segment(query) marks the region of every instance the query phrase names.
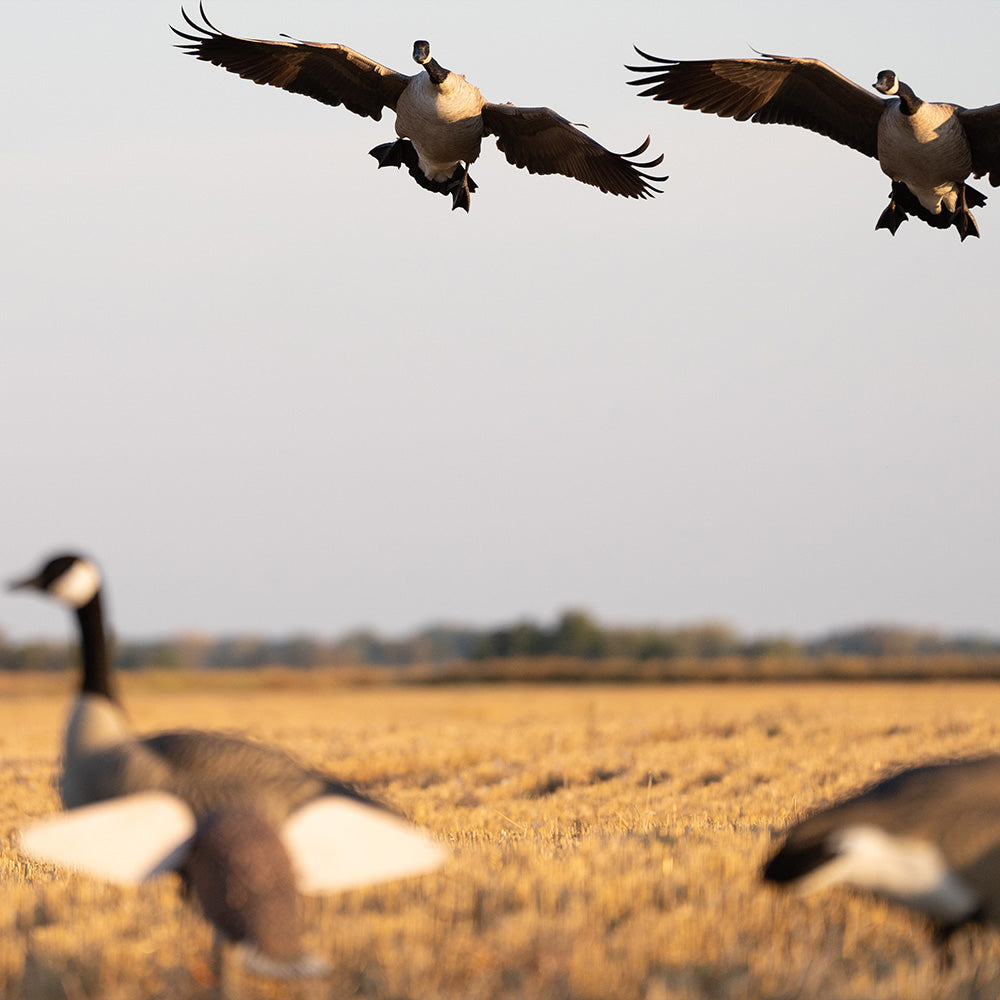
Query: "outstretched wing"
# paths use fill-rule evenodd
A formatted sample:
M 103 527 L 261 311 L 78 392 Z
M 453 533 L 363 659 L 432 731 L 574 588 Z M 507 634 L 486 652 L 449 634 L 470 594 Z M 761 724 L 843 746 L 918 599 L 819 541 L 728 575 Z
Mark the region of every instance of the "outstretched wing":
M 335 795 L 319 797 L 293 813 L 282 828 L 281 836 L 296 871 L 300 891 L 310 894 L 338 891 L 421 874 L 439 868 L 449 856 L 447 850 L 423 831 L 385 810 L 365 803 Z
M 175 796 L 162 792 L 144 792 L 70 810 L 34 822 L 20 832 L 20 847 L 25 853 L 40 860 L 82 870 L 93 876 L 122 884 L 136 884 L 181 866 L 187 857 L 196 829 L 195 817 L 187 805 Z
M 196 23 L 182 8 L 181 13 L 187 23 L 197 34 L 191 34 L 172 27 L 173 32 L 188 41 L 177 46 L 197 58 L 214 64 L 259 84 L 267 84 L 310 97 L 332 106 L 342 105 L 357 114 L 379 120 L 385 107 L 395 110 L 397 100 L 411 78 L 378 63 L 345 46 L 334 43 L 314 43 L 298 41 L 276 41 L 241 38 L 225 34 L 210 23 L 200 4 L 201 24 Z
M 966 134 L 971 150 L 973 162 L 973 172 L 977 178 L 988 174 L 990 183 L 994 187 L 1000 186 L 1000 104 L 974 109 L 959 108 L 957 114 Z
M 631 71 L 649 75 L 628 82 L 632 86 L 646 87 L 639 95 L 736 120 L 796 125 L 821 134 L 871 157 L 877 157 L 878 124 L 886 102 L 840 74 L 819 60 L 762 54 L 764 58 L 675 61 L 652 56 L 636 48 L 649 65 L 625 67 Z
M 644 162 L 634 162 L 649 146 L 649 137 L 633 152 L 622 154 L 613 153 L 592 139 L 566 119 L 548 108 L 523 108 L 508 104 L 485 103 L 481 111 L 485 134 L 496 136 L 497 145 L 511 164 L 538 174 L 562 174 L 599 188 L 604 192 L 627 197 L 645 198 L 661 191 L 649 183 L 667 180 L 666 176 L 655 176 L 645 172 L 661 163 L 663 156 Z

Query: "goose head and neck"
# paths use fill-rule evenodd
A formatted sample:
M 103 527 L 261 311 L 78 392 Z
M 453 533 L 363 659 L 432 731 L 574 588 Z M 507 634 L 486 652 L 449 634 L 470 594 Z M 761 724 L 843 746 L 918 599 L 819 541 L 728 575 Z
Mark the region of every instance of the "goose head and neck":
M 413 60 L 422 66 L 434 84 L 438 86 L 442 85 L 450 74 L 450 71 L 442 67 L 431 55 L 430 43 L 425 40 L 416 40 L 413 47 Z
M 92 561 L 76 554 L 66 554 L 53 557 L 36 574 L 9 584 L 11 590 L 34 589 L 51 596 L 74 610 L 78 622 L 82 673 L 78 697 L 71 713 L 66 733 L 63 784 L 68 781 L 77 763 L 88 754 L 128 738 L 128 725 L 112 685 L 110 661 L 102 607 L 100 571 Z
M 10 590 L 34 589 L 49 595 L 74 610 L 78 621 L 81 646 L 82 668 L 81 692 L 102 695 L 111 700 L 117 700 L 112 688 L 102 604 L 100 571 L 92 561 L 75 554 L 58 555 L 49 560 L 38 573 L 10 584 Z
M 887 96 L 895 96 L 899 98 L 901 111 L 907 115 L 914 115 L 924 103 L 908 85 L 899 80 L 895 72 L 891 70 L 883 70 L 878 75 L 876 82 L 872 85 L 874 89 Z

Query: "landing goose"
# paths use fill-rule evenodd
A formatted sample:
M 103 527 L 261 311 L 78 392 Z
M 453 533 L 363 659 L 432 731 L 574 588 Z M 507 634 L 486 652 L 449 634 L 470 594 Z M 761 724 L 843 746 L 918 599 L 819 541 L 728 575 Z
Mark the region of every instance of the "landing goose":
M 779 850 L 767 861 L 762 877 L 770 882 L 792 885 L 806 894 L 839 883 L 860 887 L 926 914 L 942 939 L 970 920 L 1000 923 L 1000 755 L 962 761 L 926 765 L 906 770 L 880 781 L 859 794 L 802 820 L 789 829 Z
M 971 172 L 977 178 L 988 174 L 992 186 L 1000 185 L 1000 104 L 969 110 L 953 104 L 924 102 L 891 70 L 882 70 L 872 87 L 889 99 L 881 99 L 816 59 L 761 54 L 760 59 L 668 60 L 635 49 L 649 64 L 626 68 L 645 75 L 628 83 L 645 88 L 639 95 L 736 120 L 797 125 L 819 133 L 878 160 L 884 173 L 891 178 L 890 202 L 875 226 L 894 233 L 910 214 L 937 228 L 956 227 L 962 240 L 980 234 L 969 208 L 985 205 L 985 196 L 964 182 Z
M 79 555 L 67 554 L 49 559 L 39 572 L 11 584 L 11 589 L 36 589 L 73 608 L 78 621 L 82 665 L 80 689 L 67 724 L 58 787 L 67 812 L 38 822 L 22 832 L 22 847 L 28 854 L 126 884 L 139 882 L 168 870 L 179 869 L 216 931 L 215 962 L 221 964 L 224 942 L 236 943 L 246 969 L 273 977 L 316 973 L 322 966 L 302 952 L 297 892 L 321 893 L 426 872 L 442 863 L 446 854 L 438 844 L 356 789 L 301 764 L 280 749 L 221 733 L 181 730 L 140 737 L 134 734 L 114 690 L 103 613 L 101 575 L 95 563 Z
M 249 39 L 225 35 L 210 22 L 200 6 L 201 24 L 196 23 L 182 8 L 182 17 L 197 34 L 171 29 L 187 41 L 177 46 L 190 54 L 260 84 L 272 85 L 380 121 L 384 108 L 396 112 L 396 140 L 370 150 L 380 166 L 405 167 L 421 187 L 453 197 L 453 208 L 470 209 L 470 195 L 478 187 L 468 175 L 469 165 L 479 157 L 483 136 L 493 135 L 510 163 L 536 174 L 562 174 L 599 188 L 603 192 L 633 198 L 647 198 L 660 191 L 650 183 L 667 179 L 646 172 L 661 163 L 663 156 L 642 163 L 636 160 L 649 147 L 649 137 L 631 153 L 613 154 L 548 107 L 526 108 L 488 102 L 465 77 L 442 67 L 432 56 L 428 41 L 415 41 L 412 56 L 422 69 L 412 77 L 392 70 L 341 44 Z

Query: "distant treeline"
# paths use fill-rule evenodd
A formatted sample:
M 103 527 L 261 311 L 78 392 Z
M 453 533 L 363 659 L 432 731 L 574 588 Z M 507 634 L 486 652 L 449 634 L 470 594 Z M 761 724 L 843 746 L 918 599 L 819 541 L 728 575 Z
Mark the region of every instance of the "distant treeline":
M 972 636 L 949 636 L 926 630 L 886 626 L 869 626 L 835 632 L 814 640 L 798 640 L 784 635 L 747 639 L 725 624 L 713 622 L 679 627 L 605 627 L 582 611 L 567 611 L 550 627 L 529 620 L 492 630 L 444 626 L 429 627 L 403 639 L 386 639 L 371 631 L 356 631 L 333 641 L 303 635 L 280 639 L 257 637 L 217 638 L 189 635 L 154 641 L 118 641 L 115 654 L 119 669 L 170 668 L 193 670 L 218 670 L 281 666 L 296 668 L 341 667 L 404 667 L 420 665 L 452 672 L 462 663 L 461 677 L 475 677 L 478 662 L 486 675 L 503 674 L 503 661 L 521 664 L 534 661 L 593 663 L 595 677 L 613 671 L 627 674 L 632 663 L 638 676 L 676 676 L 669 664 L 685 663 L 685 674 L 703 662 L 706 676 L 721 673 L 708 665 L 725 662 L 727 675 L 745 665 L 749 672 L 780 676 L 784 662 L 792 674 L 824 673 L 833 660 L 883 660 L 897 665 L 919 660 L 951 663 L 954 668 L 945 672 L 1000 675 L 1000 639 Z M 63 642 L 14 643 L 0 638 L 0 669 L 12 671 L 59 670 L 69 667 L 76 653 Z M 766 670 L 751 669 L 766 663 Z

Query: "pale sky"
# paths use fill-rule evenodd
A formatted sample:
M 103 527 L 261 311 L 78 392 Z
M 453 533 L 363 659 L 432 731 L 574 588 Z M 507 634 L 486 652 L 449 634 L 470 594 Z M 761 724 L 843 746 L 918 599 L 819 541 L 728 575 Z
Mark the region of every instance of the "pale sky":
M 397 170 L 378 170 L 367 150 L 394 137 L 391 111 L 378 123 L 237 77 L 181 54 L 167 23 L 181 24 L 175 2 L 42 2 L 5 8 L 3 184 L 0 368 L 4 532 L 0 533 L 0 575 L 14 578 L 59 549 L 84 550 L 105 567 L 116 631 L 133 639 L 180 632 L 337 635 L 363 625 L 394 635 L 438 621 L 487 626 L 583 607 L 607 624 L 727 621 L 745 633 L 812 634 L 872 621 L 998 633 L 1000 345 L 995 319 L 1000 253 L 1000 191 L 978 212 L 981 242 L 908 221 L 895 237 L 873 230 L 890 188 L 875 161 L 800 129 L 735 123 L 638 98 L 626 82 L 632 43 L 666 58 L 745 56 L 759 50 L 821 58 L 865 87 L 891 67 L 924 98 L 977 106 L 1000 101 L 996 53 L 1000 8 L 995 3 L 824 4 L 625 0 L 549 5 L 511 0 L 461 3 L 205 0 L 210 19 L 231 34 L 343 42 L 408 74 L 413 39 L 428 38 L 440 63 L 465 75 L 492 100 L 553 107 L 613 150 L 630 150 L 648 133 L 671 178 L 654 201 L 619 200 L 562 177 L 537 177 L 509 166 L 490 140 L 471 172 L 480 186 L 468 217 Z M 37 599 L 0 595 L 0 630 L 10 638 L 68 633 L 63 613 Z

